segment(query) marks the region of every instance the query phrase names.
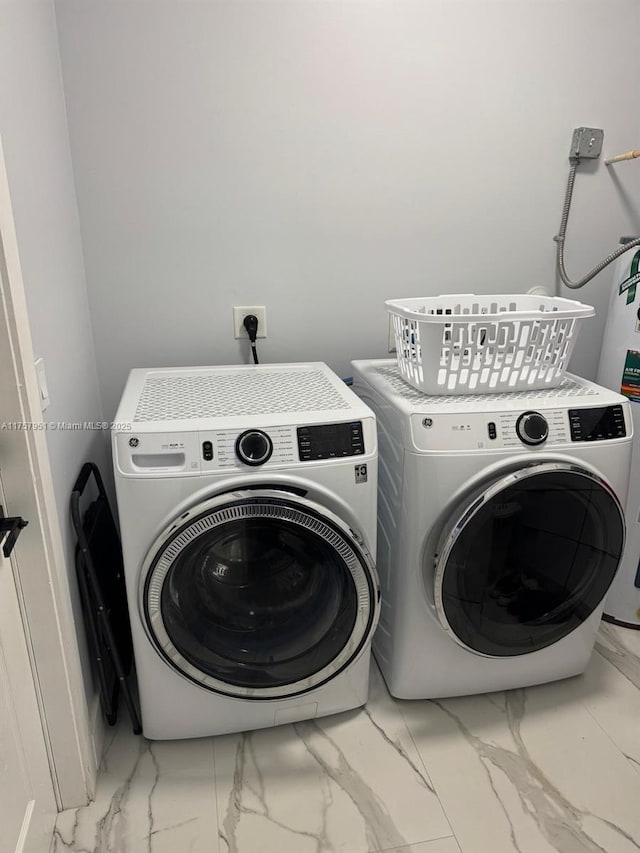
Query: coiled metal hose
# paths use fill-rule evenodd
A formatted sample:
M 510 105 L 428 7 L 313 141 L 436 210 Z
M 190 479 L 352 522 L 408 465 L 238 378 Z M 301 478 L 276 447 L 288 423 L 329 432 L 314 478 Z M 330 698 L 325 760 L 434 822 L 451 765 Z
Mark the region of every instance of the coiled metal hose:
M 582 287 L 622 254 L 630 249 L 640 245 L 640 237 L 625 244 L 609 255 L 580 280 L 574 282 L 568 277 L 564 264 L 564 248 L 566 232 L 576 172 L 579 160 L 572 158 L 568 179 L 560 226 L 558 234 L 554 239 L 557 244 L 557 267 L 560 278 L 566 287 L 572 289 L 577 289 Z

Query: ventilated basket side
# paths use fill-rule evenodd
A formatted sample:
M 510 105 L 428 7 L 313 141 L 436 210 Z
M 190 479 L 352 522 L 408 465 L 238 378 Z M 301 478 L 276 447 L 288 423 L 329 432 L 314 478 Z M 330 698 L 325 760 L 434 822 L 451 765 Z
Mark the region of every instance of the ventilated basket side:
M 445 393 L 438 381 L 439 372 L 428 368 L 425 373 L 425 365 L 431 366 L 440 365 L 442 357 L 444 324 L 439 324 L 431 329 L 423 322 L 406 318 L 398 314 L 391 313 L 395 341 L 397 362 L 401 374 L 407 382 L 419 390 L 434 394 Z
M 509 303 L 511 311 L 505 309 L 503 305 L 485 304 L 484 311 L 493 310 L 491 319 L 481 317 L 476 304 L 468 303 L 453 313 L 451 308 L 422 308 L 421 312 L 404 309 L 404 314 L 397 313 L 387 302 L 392 318 L 399 371 L 407 382 L 417 389 L 430 394 L 455 394 L 551 388 L 559 384 L 567 368 L 577 338 L 580 318 L 594 313 L 590 307 L 575 303 L 582 311 L 565 311 L 545 310 L 546 304 L 535 312 L 528 307 L 519 313 L 514 302 Z M 558 300 L 563 303 L 571 304 L 570 300 Z
M 500 294 L 494 295 L 451 294 L 431 297 L 416 297 L 403 299 L 387 300 L 385 304 L 389 310 L 410 319 L 438 322 L 446 315 L 463 315 L 470 320 L 537 319 L 542 315 L 548 316 L 551 312 L 556 316 L 576 318 L 585 318 L 595 315 L 593 307 L 576 301 L 560 297 L 536 296 L 528 294 Z

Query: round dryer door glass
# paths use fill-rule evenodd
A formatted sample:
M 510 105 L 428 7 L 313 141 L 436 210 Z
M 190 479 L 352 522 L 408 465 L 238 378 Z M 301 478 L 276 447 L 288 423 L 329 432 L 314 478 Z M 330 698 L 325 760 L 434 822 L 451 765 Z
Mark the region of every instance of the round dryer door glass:
M 511 474 L 493 485 L 461 511 L 441 540 L 436 566 L 435 597 L 439 618 L 457 641 L 470 649 L 492 657 L 527 654 L 555 643 L 585 621 L 603 599 L 617 570 L 624 543 L 624 520 L 619 502 L 605 483 L 585 470 L 565 464 L 543 463 Z
M 194 680 L 214 690 L 236 696 L 267 699 L 306 691 L 331 678 L 355 657 L 371 634 L 376 608 L 375 574 L 368 554 L 339 519 L 308 501 L 274 494 L 242 492 L 210 502 L 191 511 L 167 537 L 148 562 L 143 598 L 148 629 L 159 650 L 175 667 Z

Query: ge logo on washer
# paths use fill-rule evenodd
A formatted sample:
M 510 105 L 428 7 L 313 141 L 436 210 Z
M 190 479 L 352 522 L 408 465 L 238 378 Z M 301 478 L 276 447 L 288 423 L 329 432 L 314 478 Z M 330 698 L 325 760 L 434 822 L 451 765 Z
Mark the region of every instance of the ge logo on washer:
M 134 437 L 133 437 L 129 439 L 129 446 L 134 448 L 139 446 L 139 439 Z
M 359 464 L 354 466 L 355 476 L 355 483 L 366 483 L 368 478 L 367 469 L 367 464 Z
M 432 427 L 433 425 L 433 419 L 430 417 L 424 417 L 422 421 L 423 426 L 428 429 Z

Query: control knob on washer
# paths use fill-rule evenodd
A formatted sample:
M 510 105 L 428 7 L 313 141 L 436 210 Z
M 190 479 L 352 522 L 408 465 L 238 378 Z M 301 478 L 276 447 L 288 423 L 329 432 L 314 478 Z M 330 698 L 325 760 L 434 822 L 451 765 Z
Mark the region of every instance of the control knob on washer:
M 235 451 L 238 458 L 244 463 L 251 466 L 258 466 L 264 464 L 271 457 L 273 450 L 273 445 L 269 436 L 261 430 L 247 430 L 238 436 L 235 445 Z
M 517 419 L 516 426 L 516 432 L 521 441 L 528 445 L 537 445 L 541 444 L 548 438 L 549 432 L 548 423 L 544 416 L 535 411 L 529 411 L 524 413 Z

